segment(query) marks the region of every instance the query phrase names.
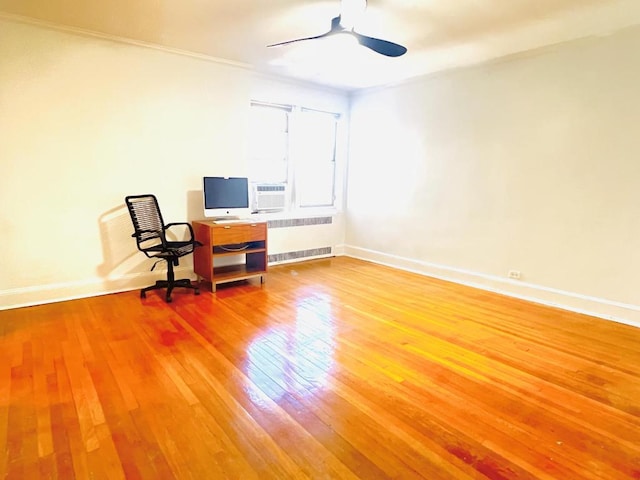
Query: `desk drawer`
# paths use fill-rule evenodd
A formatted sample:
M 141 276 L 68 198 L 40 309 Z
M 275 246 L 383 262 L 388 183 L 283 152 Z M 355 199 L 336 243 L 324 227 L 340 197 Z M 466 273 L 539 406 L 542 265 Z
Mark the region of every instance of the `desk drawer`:
M 263 241 L 266 237 L 266 223 L 257 223 L 253 224 L 229 225 L 217 225 L 213 227 L 213 237 L 212 245 L 222 245 L 244 243 L 254 241 Z

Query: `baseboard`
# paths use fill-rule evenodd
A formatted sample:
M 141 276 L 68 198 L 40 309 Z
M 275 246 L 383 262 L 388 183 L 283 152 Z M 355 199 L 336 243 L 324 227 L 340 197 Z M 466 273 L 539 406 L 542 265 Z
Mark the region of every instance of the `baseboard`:
M 0 310 L 31 306 L 115 293 L 143 288 L 153 284 L 157 280 L 166 279 L 166 271 L 161 271 L 130 274 L 116 278 L 98 278 L 82 281 L 33 286 L 0 291 Z M 187 267 L 181 268 L 175 268 L 176 278 L 188 278 L 195 279 L 192 269 Z
M 345 255 L 400 269 L 534 302 L 625 324 L 640 328 L 640 306 L 622 303 L 600 298 L 587 296 L 542 286 L 416 260 L 342 244 L 335 248 L 333 254 L 337 256 Z M 84 281 L 42 285 L 0 291 L 0 310 L 31 306 L 108 294 L 138 289 L 152 284 L 157 280 L 163 278 L 163 272 L 147 272 L 127 275 L 113 279 L 99 278 Z M 191 268 L 176 268 L 176 278 L 195 278 Z
M 334 255 L 337 256 L 344 256 L 345 254 L 345 248 L 346 248 L 345 244 L 339 244 L 334 247 Z
M 345 255 L 404 270 L 449 281 L 533 302 L 563 309 L 625 324 L 640 328 L 640 305 L 627 304 L 600 298 L 588 296 L 529 283 L 426 262 L 347 245 L 344 249 Z

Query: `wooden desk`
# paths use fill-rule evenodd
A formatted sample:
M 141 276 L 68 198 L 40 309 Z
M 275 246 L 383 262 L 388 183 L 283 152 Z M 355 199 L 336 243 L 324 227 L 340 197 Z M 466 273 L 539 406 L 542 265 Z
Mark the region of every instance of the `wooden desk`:
M 216 284 L 246 279 L 259 276 L 262 283 L 267 272 L 267 227 L 266 222 L 219 223 L 212 221 L 194 221 L 192 224 L 196 240 L 204 245 L 194 250 L 194 271 L 201 278 L 211 283 L 212 292 L 216 292 Z M 244 262 L 231 265 L 216 266 L 216 259 L 228 258 L 233 256 L 245 258 Z

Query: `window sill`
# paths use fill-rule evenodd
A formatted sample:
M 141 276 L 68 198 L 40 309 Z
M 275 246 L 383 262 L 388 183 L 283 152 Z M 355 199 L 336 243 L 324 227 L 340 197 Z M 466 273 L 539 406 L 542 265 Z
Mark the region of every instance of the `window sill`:
M 333 207 L 326 207 L 322 208 L 308 208 L 268 213 L 252 213 L 250 218 L 263 221 L 289 219 L 295 219 L 315 217 L 334 216 L 339 213 L 337 208 Z

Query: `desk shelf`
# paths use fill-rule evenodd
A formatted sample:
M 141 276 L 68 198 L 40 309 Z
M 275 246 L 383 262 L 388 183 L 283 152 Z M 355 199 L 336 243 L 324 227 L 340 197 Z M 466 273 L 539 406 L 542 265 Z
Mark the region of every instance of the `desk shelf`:
M 249 268 L 244 264 L 240 264 L 236 265 L 229 265 L 217 267 L 214 267 L 214 275 L 216 282 L 221 283 L 229 281 L 235 281 L 254 277 L 258 274 L 262 274 L 263 272 L 253 270 Z

